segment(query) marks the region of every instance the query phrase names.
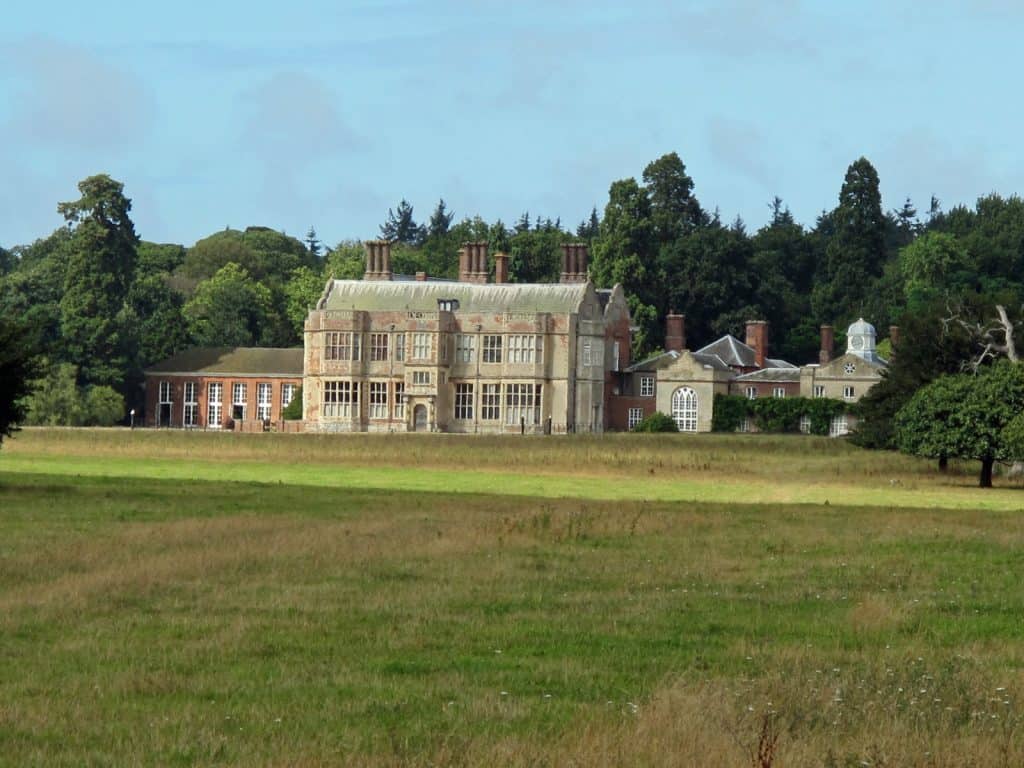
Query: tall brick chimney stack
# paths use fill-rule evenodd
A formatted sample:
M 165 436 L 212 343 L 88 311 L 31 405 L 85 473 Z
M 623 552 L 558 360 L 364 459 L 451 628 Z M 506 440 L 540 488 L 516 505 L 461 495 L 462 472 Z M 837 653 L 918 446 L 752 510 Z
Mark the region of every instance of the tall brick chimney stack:
M 820 325 L 820 339 L 819 364 L 824 365 L 829 363 L 833 359 L 834 349 L 834 330 L 832 325 Z
M 666 316 L 666 334 L 665 345 L 666 351 L 682 352 L 686 348 L 685 325 L 685 319 L 684 315 L 671 312 Z
M 364 244 L 366 255 L 366 269 L 364 275 L 364 280 L 392 280 L 392 274 L 390 264 L 390 242 L 385 240 L 370 240 Z
M 560 283 L 586 282 L 588 275 L 588 246 L 583 243 L 562 244 L 563 256 L 560 279 Z
M 465 242 L 459 252 L 459 282 L 486 283 L 488 275 L 488 266 L 487 262 L 488 246 L 487 242 Z
M 508 283 L 508 272 L 509 256 L 502 252 L 497 252 L 494 257 L 495 269 L 495 277 L 494 282 L 497 284 L 503 284 Z
M 768 348 L 768 325 L 767 321 L 759 320 L 748 320 L 746 323 L 746 344 L 754 349 L 755 355 L 755 363 L 758 368 L 764 368 L 766 363 Z
M 899 343 L 900 337 L 900 331 L 899 326 L 891 325 L 889 328 L 889 337 L 891 346 L 894 350 Z
M 488 244 L 485 242 L 478 242 L 474 244 L 474 255 L 473 274 L 476 283 L 486 283 L 489 271 L 488 264 Z

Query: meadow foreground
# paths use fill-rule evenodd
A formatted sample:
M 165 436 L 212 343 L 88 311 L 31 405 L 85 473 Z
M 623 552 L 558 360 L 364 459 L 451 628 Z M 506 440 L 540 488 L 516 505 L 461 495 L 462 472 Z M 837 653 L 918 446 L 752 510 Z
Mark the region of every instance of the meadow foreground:
M 0 449 L 0 765 L 747 765 L 774 742 L 773 766 L 1021 765 L 1024 761 L 1021 695 L 1024 690 L 1024 591 L 1021 587 L 1024 491 L 1005 482 L 992 492 L 975 489 L 973 465 L 939 477 L 930 464 L 814 438 L 640 436 L 513 438 L 184 434 L 178 432 L 31 430 Z

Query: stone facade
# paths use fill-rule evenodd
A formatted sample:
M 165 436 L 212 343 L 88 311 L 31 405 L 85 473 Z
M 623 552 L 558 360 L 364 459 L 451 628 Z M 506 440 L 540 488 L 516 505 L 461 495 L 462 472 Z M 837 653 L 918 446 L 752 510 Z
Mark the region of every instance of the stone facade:
M 527 285 L 485 282 L 488 273 L 486 243 L 469 243 L 459 254 L 461 281 L 405 280 L 391 274 L 389 245 L 385 242 L 368 243 L 368 280 L 331 280 L 305 324 L 303 411 L 306 430 L 325 432 L 380 431 L 434 431 L 468 433 L 602 432 L 608 426 L 607 383 L 616 366 L 629 365 L 629 313 L 621 287 L 599 293 L 586 277 L 586 248 L 580 245 L 566 246 L 561 284 Z M 504 280 L 507 262 L 498 254 L 496 276 Z

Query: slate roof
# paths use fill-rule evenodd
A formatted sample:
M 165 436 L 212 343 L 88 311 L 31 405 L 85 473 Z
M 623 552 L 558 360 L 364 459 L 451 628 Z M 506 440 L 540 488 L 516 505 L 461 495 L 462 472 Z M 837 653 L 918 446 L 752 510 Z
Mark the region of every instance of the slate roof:
M 715 355 L 728 365 L 734 367 L 756 367 L 756 354 L 753 348 L 742 342 L 730 334 L 726 335 L 698 350 L 698 353 Z
M 740 375 L 735 378 L 736 382 L 744 382 L 748 381 L 757 382 L 800 382 L 800 369 L 795 367 L 789 367 L 784 367 L 766 368 Z
M 145 374 L 190 374 L 299 377 L 303 375 L 304 348 L 277 348 L 214 347 L 210 348 L 192 348 L 145 369 Z
M 462 312 L 476 312 L 481 311 L 571 313 L 578 312 L 589 288 L 589 283 L 547 284 L 479 284 L 459 282 L 447 282 L 334 280 L 328 283 L 325 294 L 317 305 L 318 309 L 381 311 L 437 311 L 437 302 L 441 299 L 456 299 Z
M 669 351 L 651 357 L 637 363 L 625 369 L 626 373 L 655 371 L 669 367 L 679 358 L 680 353 L 673 351 Z M 732 369 L 716 355 L 705 354 L 698 352 L 692 352 L 691 354 L 698 363 L 717 370 L 728 371 Z

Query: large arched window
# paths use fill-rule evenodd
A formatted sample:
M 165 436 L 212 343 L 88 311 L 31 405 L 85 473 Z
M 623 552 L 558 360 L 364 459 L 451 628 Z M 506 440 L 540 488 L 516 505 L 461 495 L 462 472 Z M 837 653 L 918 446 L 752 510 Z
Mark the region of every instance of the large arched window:
M 672 394 L 672 417 L 680 432 L 697 432 L 698 406 L 697 393 L 689 387 L 681 387 Z

